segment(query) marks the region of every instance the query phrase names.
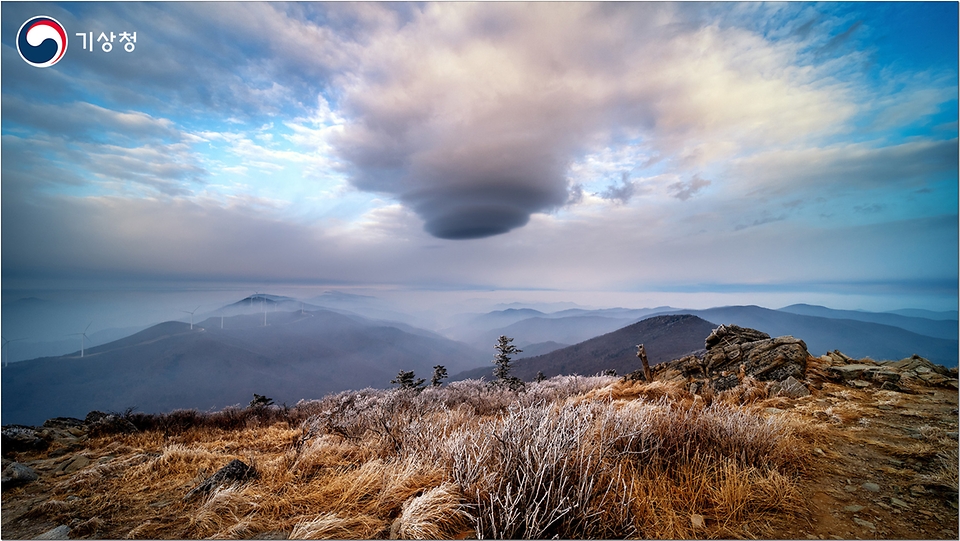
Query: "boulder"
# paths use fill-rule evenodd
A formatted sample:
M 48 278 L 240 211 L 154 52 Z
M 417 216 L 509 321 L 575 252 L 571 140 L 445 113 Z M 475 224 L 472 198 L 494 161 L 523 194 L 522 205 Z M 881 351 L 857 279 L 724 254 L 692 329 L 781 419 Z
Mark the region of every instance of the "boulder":
M 209 493 L 221 487 L 237 483 L 241 483 L 257 476 L 256 470 L 252 467 L 237 459 L 234 459 L 224 467 L 192 489 L 182 499 L 187 500 L 197 495 Z
M 924 373 L 934 372 L 947 378 L 951 377 L 950 369 L 940 365 L 935 364 L 928 360 L 915 354 L 910 357 L 891 363 L 887 363 L 887 366 L 895 369 L 900 372 L 912 371 L 919 374 Z
M 783 381 L 792 377 L 798 383 L 805 373 L 809 355 L 805 342 L 791 336 L 772 338 L 763 332 L 734 325 L 721 325 L 705 339 L 706 350 L 660 366 L 658 372 L 676 370 L 685 377 L 696 380 L 708 380 L 715 390 L 721 391 L 736 387 L 744 377 L 750 376 L 759 381 Z M 799 388 L 792 386 L 793 390 L 800 392 Z
M 127 419 L 120 415 L 98 411 L 95 410 L 88 413 L 83 423 L 92 435 L 101 435 L 123 433 L 133 433 L 139 430 Z
M 38 540 L 64 540 L 69 539 L 69 535 L 72 529 L 67 525 L 60 525 L 41 534 L 34 538 Z
M 826 368 L 826 375 L 832 379 L 848 383 L 854 380 L 863 380 L 876 382 L 881 385 L 886 382 L 897 383 L 901 378 L 901 373 L 886 366 L 882 365 L 856 363 L 837 366 L 830 366 Z
M 84 421 L 79 419 L 68 417 L 58 417 L 46 420 L 42 426 L 45 428 L 68 430 L 74 428 L 81 427 L 84 425 Z
M 2 436 L 2 450 L 4 455 L 13 452 L 40 451 L 47 449 L 50 443 L 41 437 L 34 428 L 24 426 L 14 425 L 5 427 L 0 432 Z
M 746 328 L 735 325 L 721 325 L 715 329 L 711 333 L 705 340 L 705 349 L 710 350 L 718 346 L 723 347 L 730 345 L 740 344 L 769 339 L 771 338 L 769 334 L 753 329 Z
M 61 463 L 56 470 L 57 473 L 68 474 L 74 473 L 90 465 L 91 461 L 87 456 L 81 455 L 77 455 Z
M 0 490 L 5 491 L 15 487 L 24 485 L 37 480 L 39 477 L 35 471 L 27 466 L 16 462 L 13 462 L 3 469 L 0 479 Z

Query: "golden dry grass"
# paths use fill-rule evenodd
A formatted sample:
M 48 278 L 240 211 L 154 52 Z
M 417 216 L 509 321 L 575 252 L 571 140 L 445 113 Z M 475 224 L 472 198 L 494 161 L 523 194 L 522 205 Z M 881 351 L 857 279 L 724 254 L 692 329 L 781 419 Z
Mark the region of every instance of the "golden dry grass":
M 695 399 L 681 384 L 630 382 L 601 377 L 564 377 L 529 385 L 527 392 L 518 394 L 470 381 L 417 393 L 367 390 L 341 394 L 298 406 L 312 413 L 293 427 L 289 420 L 270 424 L 240 423 L 233 429 L 206 426 L 101 436 L 86 442 L 92 465 L 59 481 L 54 498 L 36 509 L 34 515 L 75 524 L 80 535 L 121 538 L 243 538 L 281 531 L 292 538 L 461 538 L 466 535 L 488 538 L 748 537 L 770 517 L 803 516 L 804 508 L 797 486 L 805 458 L 802 435 L 790 418 L 765 416 L 739 405 L 763 400 L 758 396 L 719 397 L 711 404 Z M 258 477 L 185 500 L 184 496 L 194 487 L 235 457 L 257 468 Z M 692 516 L 705 516 L 705 525 L 699 529 Z

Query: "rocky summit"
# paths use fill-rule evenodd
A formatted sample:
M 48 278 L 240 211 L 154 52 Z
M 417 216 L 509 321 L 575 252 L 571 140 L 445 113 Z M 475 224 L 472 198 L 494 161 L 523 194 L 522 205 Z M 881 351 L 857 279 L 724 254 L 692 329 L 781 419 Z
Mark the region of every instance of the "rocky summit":
M 705 385 L 716 391 L 723 391 L 735 387 L 748 376 L 760 381 L 783 381 L 789 378 L 802 378 L 806 371 L 807 361 L 811 357 L 804 342 L 791 336 L 772 338 L 767 334 L 756 330 L 732 325 L 720 325 L 705 340 L 706 349 L 680 359 L 658 366 L 656 372 L 659 379 L 676 379 L 678 374 L 699 386 Z

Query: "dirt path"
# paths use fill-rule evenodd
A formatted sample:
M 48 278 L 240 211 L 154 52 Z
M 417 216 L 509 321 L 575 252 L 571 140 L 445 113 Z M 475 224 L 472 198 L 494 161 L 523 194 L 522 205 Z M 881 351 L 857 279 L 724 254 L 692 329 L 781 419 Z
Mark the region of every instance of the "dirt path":
M 822 389 L 787 406 L 785 414 L 804 417 L 807 422 L 818 423 L 823 433 L 815 435 L 812 465 L 804 485 L 811 512 L 809 524 L 778 531 L 776 537 L 820 539 L 958 539 L 956 476 L 958 415 L 956 391 L 926 388 L 914 389 L 915 394 L 876 390 L 859 390 L 825 383 Z

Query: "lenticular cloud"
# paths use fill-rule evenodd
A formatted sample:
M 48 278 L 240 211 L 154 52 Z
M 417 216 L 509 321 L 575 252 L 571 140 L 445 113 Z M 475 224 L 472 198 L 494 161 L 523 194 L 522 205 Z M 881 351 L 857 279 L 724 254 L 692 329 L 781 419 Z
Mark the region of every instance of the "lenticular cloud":
M 443 239 L 473 239 L 502 234 L 527 224 L 532 213 L 548 212 L 572 201 L 568 167 L 586 154 L 613 144 L 643 144 L 650 155 L 683 156 L 687 177 L 698 175 L 696 156 L 719 157 L 743 144 L 775 141 L 817 131 L 843 111 L 832 98 L 786 69 L 772 77 L 768 66 L 789 62 L 789 45 L 775 45 L 750 32 L 672 24 L 674 7 L 658 5 L 611 6 L 592 4 L 429 4 L 409 20 L 390 22 L 356 49 L 356 70 L 340 79 L 342 112 L 349 121 L 333 143 L 349 168 L 353 185 L 361 190 L 386 194 L 398 200 L 422 217 L 426 232 Z M 701 186 L 692 185 L 677 192 L 682 200 L 693 195 Z

